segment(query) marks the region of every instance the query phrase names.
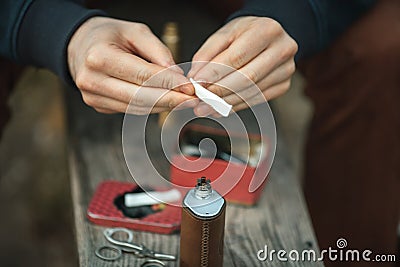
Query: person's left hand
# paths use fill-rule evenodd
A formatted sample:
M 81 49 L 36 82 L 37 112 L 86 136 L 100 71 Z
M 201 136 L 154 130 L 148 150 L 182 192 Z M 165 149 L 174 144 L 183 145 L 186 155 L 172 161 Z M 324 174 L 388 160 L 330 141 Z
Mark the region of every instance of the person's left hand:
M 281 95 L 289 89 L 292 76 L 295 70 L 294 57 L 298 48 L 296 42 L 289 36 L 278 22 L 270 18 L 246 16 L 234 19 L 216 32 L 208 39 L 193 57 L 193 65 L 188 75 L 194 79 L 205 83 L 208 89 L 221 97 L 227 102 L 232 105 L 234 110 L 237 111 Z M 205 103 L 200 103 L 194 110 L 197 116 L 203 116 L 215 114 L 214 110 Z M 205 61 L 197 64 L 196 61 Z

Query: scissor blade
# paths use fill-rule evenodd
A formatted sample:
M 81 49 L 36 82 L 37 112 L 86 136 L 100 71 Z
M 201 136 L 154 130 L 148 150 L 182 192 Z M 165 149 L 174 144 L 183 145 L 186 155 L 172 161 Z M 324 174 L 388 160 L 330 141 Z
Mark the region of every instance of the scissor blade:
M 175 261 L 176 259 L 177 258 L 173 255 L 160 253 L 154 253 L 153 256 L 153 258 L 160 260 L 171 261 Z

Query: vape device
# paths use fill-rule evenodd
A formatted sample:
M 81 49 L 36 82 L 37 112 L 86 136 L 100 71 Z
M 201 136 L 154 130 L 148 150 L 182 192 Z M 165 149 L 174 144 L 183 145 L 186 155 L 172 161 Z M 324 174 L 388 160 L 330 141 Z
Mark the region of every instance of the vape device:
M 180 253 L 180 267 L 222 267 L 223 263 L 224 229 L 225 219 L 225 207 L 226 209 L 225 199 L 217 192 L 211 188 L 210 181 L 203 177 L 197 181 L 196 187 L 188 192 L 183 200 L 181 228 Z

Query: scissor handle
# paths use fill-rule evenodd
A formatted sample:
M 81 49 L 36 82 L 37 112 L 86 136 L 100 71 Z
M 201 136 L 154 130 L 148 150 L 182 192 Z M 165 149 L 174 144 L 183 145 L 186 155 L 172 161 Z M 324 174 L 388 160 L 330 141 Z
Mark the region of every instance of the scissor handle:
M 108 261 L 113 261 L 119 259 L 122 255 L 122 251 L 120 248 L 113 246 L 105 245 L 96 249 L 95 254 L 95 255 L 101 259 Z M 106 256 L 101 252 L 105 250 L 110 250 L 115 252 L 116 254 L 113 256 Z
M 126 252 L 133 253 L 138 257 L 142 257 L 147 258 L 145 257 L 161 260 L 172 261 L 176 260 L 176 256 L 172 255 L 156 252 L 147 248 L 143 245 L 140 245 L 132 243 L 133 237 L 133 232 L 125 228 L 108 228 L 103 231 L 105 238 L 112 244 L 117 247 L 118 250 Z M 127 233 L 128 237 L 126 241 L 121 241 L 114 238 L 113 235 L 119 232 Z
M 112 244 L 119 247 L 122 251 L 130 252 L 131 253 L 139 253 L 142 251 L 142 247 L 133 243 L 132 244 L 133 236 L 133 232 L 125 228 L 108 228 L 103 231 L 103 233 L 106 239 Z M 113 234 L 121 232 L 125 233 L 129 236 L 128 237 L 126 241 L 122 241 L 118 240 L 113 237 Z
M 127 240 L 123 241 L 121 241 L 119 242 L 124 242 L 131 243 L 133 240 L 133 235 L 132 231 L 129 230 L 125 228 L 108 228 L 104 230 L 103 233 L 107 240 L 110 241 L 109 239 L 117 241 L 119 241 L 113 238 L 113 235 L 120 232 L 125 233 L 126 233 L 128 237 Z

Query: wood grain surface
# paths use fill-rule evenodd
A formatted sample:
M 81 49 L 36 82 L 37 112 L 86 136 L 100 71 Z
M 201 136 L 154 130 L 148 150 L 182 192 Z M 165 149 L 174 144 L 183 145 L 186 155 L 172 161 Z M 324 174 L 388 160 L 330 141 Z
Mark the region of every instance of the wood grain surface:
M 319 262 L 280 262 L 276 260 L 272 262 L 267 261 L 261 262 L 257 259 L 257 251 L 268 245 L 269 249 L 279 250 L 284 249 L 288 251 L 295 249 L 300 252 L 305 249 L 318 249 L 316 241 L 299 183 L 294 175 L 292 166 L 288 159 L 284 144 L 278 134 L 278 143 L 276 156 L 268 182 L 261 198 L 257 206 L 251 208 L 232 205 L 228 205 L 226 213 L 224 266 L 324 266 Z M 117 115 L 101 115 L 82 104 L 78 92 L 71 89 L 67 91 L 68 97 L 69 145 L 69 162 L 76 235 L 80 266 L 139 266 L 145 261 L 130 254 L 124 254 L 121 259 L 113 262 L 104 261 L 96 257 L 94 253 L 96 248 L 107 243 L 102 234 L 104 228 L 90 223 L 86 217 L 87 207 L 96 187 L 100 182 L 110 179 L 125 181 L 132 181 L 122 154 L 121 133 L 123 116 Z M 179 251 L 179 234 L 164 235 L 142 232 L 134 232 L 134 242 L 141 243 L 154 250 L 177 255 Z M 143 155 L 137 154 L 137 161 L 143 160 Z M 177 266 L 178 262 L 170 262 L 167 266 Z M 151 120 L 156 125 L 158 120 L 154 116 Z M 147 173 L 143 169 L 140 173 Z

